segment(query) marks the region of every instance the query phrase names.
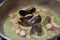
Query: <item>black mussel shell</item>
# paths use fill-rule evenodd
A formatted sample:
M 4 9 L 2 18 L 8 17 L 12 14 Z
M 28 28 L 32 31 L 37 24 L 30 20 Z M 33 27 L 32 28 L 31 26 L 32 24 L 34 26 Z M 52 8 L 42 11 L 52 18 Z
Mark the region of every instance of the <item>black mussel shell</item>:
M 51 17 L 47 17 L 48 23 L 51 23 Z
M 19 19 L 23 22 L 28 20 L 32 18 L 34 16 L 26 16 L 28 17 L 23 17 Z
M 42 27 L 43 26 L 39 25 L 38 30 L 38 36 L 41 36 L 42 31 Z
M 28 12 L 31 14 L 35 12 L 36 10 L 36 8 L 34 7 Z
M 24 16 L 28 14 L 29 13 L 24 10 L 20 10 L 19 13 L 21 16 Z
M 20 24 L 24 26 L 30 26 L 30 23 L 27 21 L 33 17 L 34 16 L 27 16 L 29 17 L 24 17 L 20 18 L 21 22 L 19 21 L 18 20 L 18 24 Z
M 33 16 L 33 14 L 36 10 L 34 6 L 33 8 L 32 8 L 28 10 L 20 10 L 19 13 L 21 16 L 24 16 L 28 14 L 32 14 Z
M 47 16 L 45 20 L 44 24 L 51 23 L 51 17 Z
M 24 21 L 26 22 L 22 22 L 18 21 L 18 25 L 19 24 L 25 27 L 29 27 L 30 26 L 28 22 Z
M 36 32 L 37 32 L 37 36 L 41 36 L 42 30 L 42 29 L 41 25 L 34 25 L 31 30 L 30 33 L 31 35 L 35 33 Z
M 33 25 L 37 23 L 40 23 L 42 19 L 40 15 L 37 16 L 33 19 L 31 20 L 30 24 Z

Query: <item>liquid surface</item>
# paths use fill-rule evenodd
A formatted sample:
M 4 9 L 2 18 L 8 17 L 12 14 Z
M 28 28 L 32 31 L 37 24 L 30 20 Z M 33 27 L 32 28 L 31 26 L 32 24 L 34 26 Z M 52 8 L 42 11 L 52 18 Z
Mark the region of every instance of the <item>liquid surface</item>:
M 30 39 L 27 40 L 41 40 L 39 39 L 44 40 L 46 40 L 58 34 L 60 34 L 59 30 L 60 32 L 60 18 L 57 13 L 56 13 L 50 9 L 48 8 L 40 7 L 36 7 L 35 5 L 36 11 L 34 12 L 34 16 L 40 15 L 42 18 L 42 23 L 41 21 L 42 27 L 42 32 L 41 36 L 31 35 L 30 34 L 30 31 L 32 27 L 25 27 L 16 23 L 17 24 L 14 24 L 15 22 L 20 21 L 22 21 L 18 19 L 22 16 L 19 15 L 19 11 L 20 9 L 15 12 L 11 12 L 9 15 L 9 16 L 5 22 L 4 25 L 4 31 L 6 35 L 10 37 L 14 40 L 25 40 L 27 38 L 25 37 L 20 37 L 26 34 L 27 35 L 29 35 L 29 36 L 26 37 Z M 50 16 L 51 20 L 51 23 L 48 23 L 45 21 L 47 16 Z M 24 30 L 23 34 L 20 34 L 22 30 L 23 32 Z M 23 8 L 21 9 L 25 9 L 27 8 Z M 27 14 L 27 16 L 28 16 L 28 15 Z

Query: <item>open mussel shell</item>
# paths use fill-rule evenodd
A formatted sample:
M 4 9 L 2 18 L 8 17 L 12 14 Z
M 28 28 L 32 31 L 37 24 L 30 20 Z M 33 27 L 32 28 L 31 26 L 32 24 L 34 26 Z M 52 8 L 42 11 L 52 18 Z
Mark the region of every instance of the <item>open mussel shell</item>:
M 29 25 L 28 20 L 32 18 L 34 16 L 30 16 L 26 17 L 20 18 L 21 22 L 19 20 L 18 23 L 24 26 L 30 26 L 30 23 Z
M 35 6 L 34 8 L 33 6 L 28 12 L 31 14 L 35 12 L 36 10 Z
M 28 14 L 28 12 L 24 10 L 20 10 L 19 13 L 20 15 L 24 16 Z
M 37 23 L 40 23 L 42 19 L 40 15 L 37 16 L 31 20 L 30 24 L 33 25 Z
M 42 26 L 40 25 L 34 25 L 31 30 L 30 33 L 31 35 L 37 33 L 37 36 L 41 36 L 42 30 Z
M 24 22 L 32 18 L 34 16 L 27 16 L 29 17 L 23 17 L 19 19 L 23 22 Z
M 27 16 L 25 15 L 30 14 L 34 15 L 32 14 L 36 11 L 35 7 L 32 8 L 24 10 L 20 10 L 19 13 L 21 16 Z
M 19 19 L 23 22 L 22 23 L 26 24 L 24 23 L 31 25 L 32 26 L 36 24 L 36 23 L 40 23 L 42 19 L 40 15 L 37 16 L 30 21 L 30 23 L 28 23 L 28 20 L 32 18 L 34 16 L 30 16 L 21 18 Z

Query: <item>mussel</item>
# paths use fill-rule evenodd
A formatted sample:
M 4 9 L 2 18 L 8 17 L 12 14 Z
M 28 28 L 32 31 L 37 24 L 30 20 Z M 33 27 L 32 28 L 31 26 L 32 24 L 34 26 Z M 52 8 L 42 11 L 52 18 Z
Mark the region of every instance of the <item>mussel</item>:
M 30 25 L 33 25 L 37 23 L 40 23 L 42 19 L 40 15 L 37 16 L 31 20 Z
M 19 19 L 23 22 L 24 22 L 32 18 L 34 16 L 27 16 L 29 17 L 23 17 Z
M 20 18 L 21 22 L 19 20 L 18 23 L 24 26 L 30 26 L 29 22 L 27 21 L 33 17 L 34 16 L 27 16 L 29 17 L 24 17 Z
M 33 26 L 30 32 L 31 36 L 32 35 L 36 33 L 37 33 L 37 36 L 41 36 L 42 30 L 42 26 L 38 24 L 37 24 Z
M 29 22 L 27 21 L 33 17 L 34 16 L 30 16 L 21 18 L 20 19 L 22 22 L 23 23 L 29 24 L 31 26 L 35 25 L 36 23 L 40 23 L 42 19 L 40 15 L 39 15 L 34 18 Z
M 47 16 L 44 22 L 44 24 L 51 23 L 51 17 Z
M 46 19 L 48 22 L 49 23 L 51 23 L 51 17 L 47 16 Z
M 29 8 L 25 10 L 20 10 L 19 13 L 21 16 L 24 16 L 28 14 L 32 14 L 33 16 L 33 14 L 36 10 L 35 7 L 31 7 L 33 8 Z
M 28 14 L 28 12 L 24 10 L 20 10 L 19 13 L 20 15 L 24 16 Z

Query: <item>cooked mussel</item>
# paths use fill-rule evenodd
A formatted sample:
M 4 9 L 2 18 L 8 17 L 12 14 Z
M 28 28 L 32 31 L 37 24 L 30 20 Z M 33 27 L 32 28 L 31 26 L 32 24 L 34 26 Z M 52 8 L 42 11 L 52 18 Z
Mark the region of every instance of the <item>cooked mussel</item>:
M 37 24 L 33 26 L 30 32 L 31 35 L 36 33 L 37 36 L 41 36 L 42 30 L 42 29 L 41 25 Z
M 30 24 L 33 25 L 37 23 L 40 23 L 42 19 L 40 15 L 37 16 L 31 20 Z
M 30 16 L 26 17 L 20 18 L 21 22 L 19 20 L 18 23 L 24 26 L 30 26 L 29 22 L 27 21 L 33 17 L 34 16 Z
M 23 26 L 28 27 L 31 25 L 27 22 L 22 22 L 18 21 L 18 25 L 19 24 Z
M 46 19 L 48 22 L 49 23 L 51 23 L 51 17 L 47 16 Z
M 20 15 L 24 16 L 28 14 L 28 12 L 24 10 L 20 10 L 19 13 Z
M 44 24 L 51 23 L 51 17 L 47 16 L 44 22 Z
M 28 14 L 32 14 L 33 16 L 33 14 L 36 10 L 35 7 L 31 7 L 33 8 L 29 8 L 25 10 L 20 10 L 19 13 L 21 16 L 24 16 Z
M 37 10 L 35 9 L 37 8 L 34 7 L 30 8 L 28 11 L 27 9 L 28 13 L 30 13 L 31 14 L 35 12 Z
M 34 16 L 27 16 L 29 17 L 23 17 L 19 19 L 23 22 L 24 22 L 32 18 Z
M 30 16 L 21 18 L 19 19 L 23 22 L 22 23 L 27 25 L 28 24 L 31 26 L 35 25 L 36 23 L 40 23 L 42 19 L 40 15 L 39 15 L 34 18 L 29 22 L 27 21 L 33 17 L 34 16 Z

